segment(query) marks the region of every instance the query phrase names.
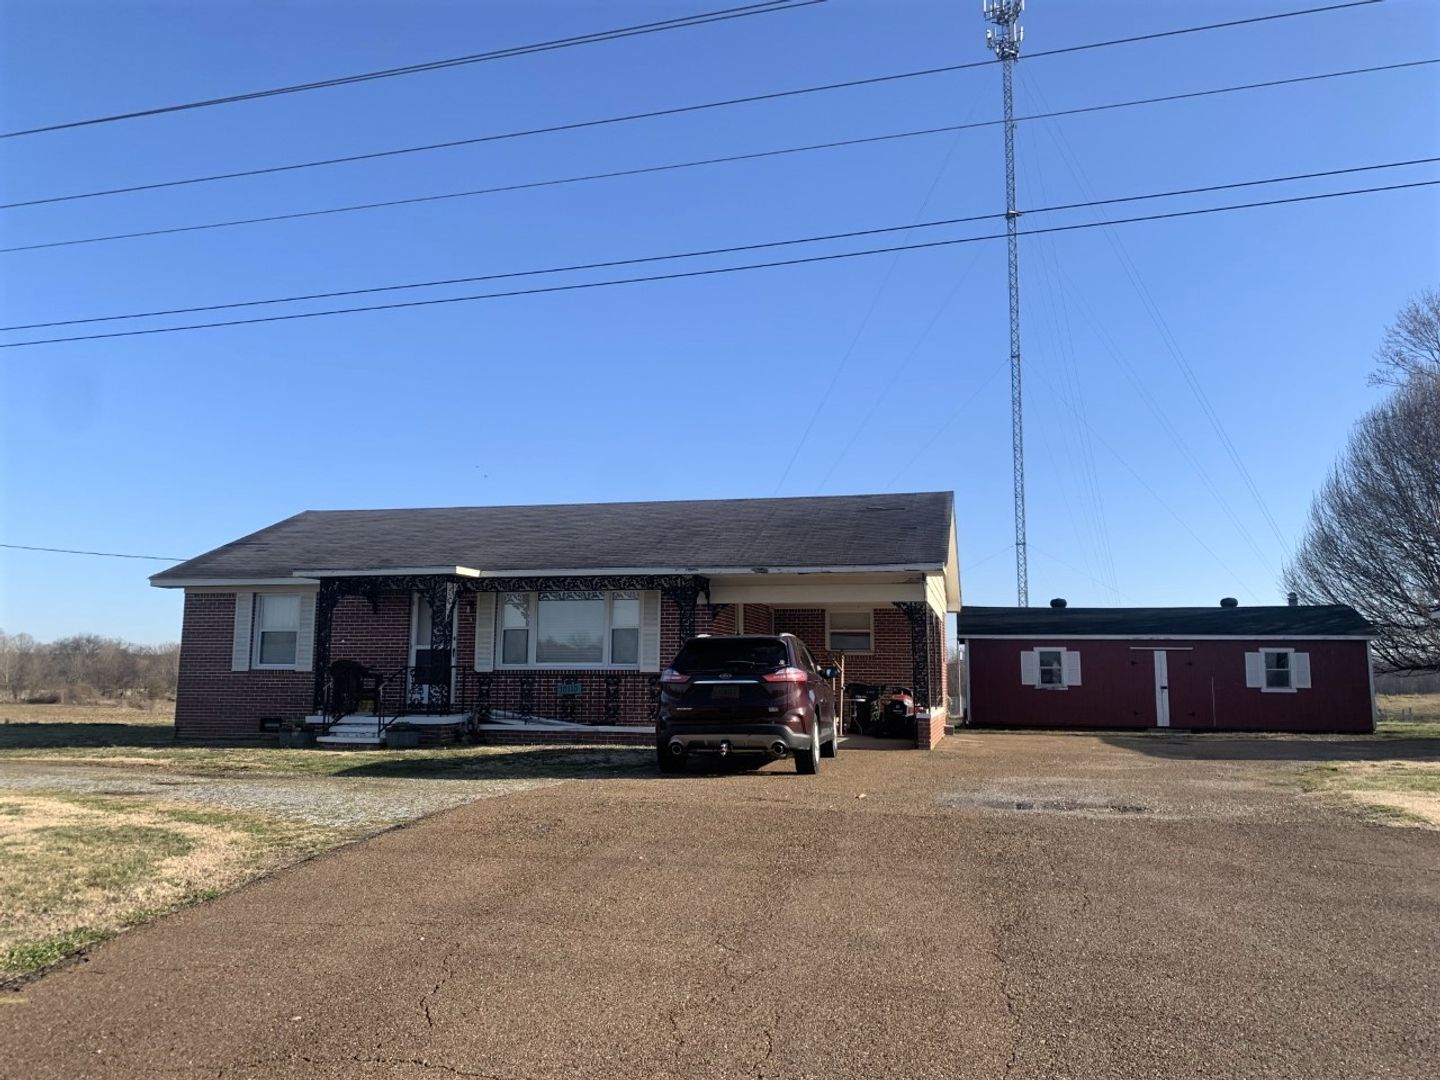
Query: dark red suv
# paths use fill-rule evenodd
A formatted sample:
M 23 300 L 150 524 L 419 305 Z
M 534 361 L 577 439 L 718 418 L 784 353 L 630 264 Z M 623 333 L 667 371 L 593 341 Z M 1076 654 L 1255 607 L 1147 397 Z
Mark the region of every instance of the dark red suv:
M 794 755 L 798 773 L 817 773 L 821 757 L 836 757 L 838 742 L 835 695 L 830 682 L 837 674 L 833 667 L 818 668 L 803 642 L 791 634 L 768 635 L 700 636 L 688 641 L 661 677 L 661 696 L 657 730 L 657 759 L 661 771 L 679 771 L 689 754 L 759 755 L 768 760 Z

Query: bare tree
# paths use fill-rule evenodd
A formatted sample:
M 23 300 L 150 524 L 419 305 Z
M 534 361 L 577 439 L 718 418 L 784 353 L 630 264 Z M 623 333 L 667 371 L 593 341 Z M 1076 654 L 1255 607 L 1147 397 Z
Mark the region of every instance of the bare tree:
M 1372 385 L 1402 386 L 1415 379 L 1440 380 L 1440 290 L 1430 289 L 1421 292 L 1405 306 L 1385 333 L 1375 357 L 1376 367 L 1368 379 Z
M 174 696 L 178 679 L 179 645 L 139 645 L 95 635 L 77 635 L 46 644 L 37 643 L 27 634 L 8 634 L 0 630 L 0 693 L 14 701 L 39 696 L 52 700 L 83 701 L 98 697 L 138 701 L 155 700 Z
M 1380 635 L 1374 648 L 1386 669 L 1415 671 L 1440 670 L 1440 624 L 1433 613 L 1440 603 L 1440 378 L 1417 377 L 1400 387 L 1388 401 L 1371 411 L 1357 424 L 1345 452 L 1312 504 L 1307 534 L 1284 574 L 1284 584 L 1308 603 L 1343 603 L 1353 606 L 1375 625 Z

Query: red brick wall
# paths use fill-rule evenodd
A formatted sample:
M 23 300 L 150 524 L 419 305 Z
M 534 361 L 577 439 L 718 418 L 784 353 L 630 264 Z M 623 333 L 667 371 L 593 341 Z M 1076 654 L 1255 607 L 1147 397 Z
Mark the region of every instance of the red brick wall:
M 186 596 L 177 709 L 177 735 L 188 738 L 238 737 L 259 734 L 261 719 L 299 720 L 311 711 L 312 672 L 230 671 L 234 595 L 227 593 L 194 593 Z M 490 672 L 490 709 L 521 711 L 525 679 L 531 679 L 528 710 L 534 715 L 593 724 L 611 723 L 648 725 L 654 720 L 655 673 L 551 669 Z M 333 624 L 330 660 L 352 659 L 382 672 L 394 672 L 409 664 L 411 601 L 408 593 L 381 594 L 376 612 L 365 597 L 343 597 L 337 605 Z M 876 654 L 846 658 L 846 680 L 908 685 L 912 675 L 908 623 L 896 608 L 876 608 Z M 773 612 L 767 605 L 746 605 L 746 632 L 794 632 L 804 640 L 820 663 L 830 662 L 824 646 L 824 614 L 820 609 Z M 456 636 L 457 690 L 467 708 L 474 692 L 475 597 L 467 593 L 459 598 Z M 699 606 L 696 611 L 696 633 L 734 633 L 738 622 L 735 605 Z M 661 666 L 668 665 L 680 647 L 678 608 L 669 600 L 661 598 Z M 943 709 L 944 645 L 938 622 L 932 628 L 932 691 L 937 711 Z M 618 716 L 606 716 L 606 674 L 619 675 Z M 556 692 L 558 682 L 578 682 L 583 686 L 579 699 L 560 698 Z
M 769 605 L 744 604 L 744 632 L 748 634 L 766 634 L 775 632 L 774 617 L 773 609 Z
M 333 617 L 330 660 L 350 659 L 379 671 L 389 673 L 408 666 L 412 607 L 411 593 L 381 593 L 377 601 L 378 613 L 367 598 L 356 596 L 344 596 L 337 603 Z
M 1373 730 L 1367 651 L 1364 641 L 1119 640 L 1033 639 L 969 641 L 971 708 L 967 721 L 983 725 L 1098 728 L 1151 728 L 1157 722 L 1153 652 L 1132 646 L 1166 646 L 1171 728 L 1198 730 L 1366 732 Z M 1309 653 L 1313 688 L 1290 693 L 1268 693 L 1246 686 L 1244 653 L 1267 648 L 1291 647 Z M 1081 659 L 1081 685 L 1063 690 L 1040 690 L 1020 683 L 1020 653 L 1044 645 L 1077 650 Z
M 846 654 L 844 673 L 846 682 L 868 682 L 910 686 L 913 676 L 910 626 L 907 618 L 899 609 L 889 606 L 874 608 L 874 652 L 868 655 Z M 826 649 L 825 614 L 822 609 L 777 609 L 774 614 L 774 631 L 794 634 L 804 641 L 819 664 L 839 663 Z M 946 648 L 941 621 L 932 614 L 930 632 L 930 666 L 932 706 L 943 712 L 946 688 L 945 659 Z M 747 631 L 750 616 L 747 609 Z
M 275 671 L 231 671 L 235 595 L 231 593 L 187 593 L 185 598 L 176 710 L 176 735 L 180 738 L 229 738 L 258 736 L 262 719 L 297 720 L 309 712 L 313 685 L 311 672 Z

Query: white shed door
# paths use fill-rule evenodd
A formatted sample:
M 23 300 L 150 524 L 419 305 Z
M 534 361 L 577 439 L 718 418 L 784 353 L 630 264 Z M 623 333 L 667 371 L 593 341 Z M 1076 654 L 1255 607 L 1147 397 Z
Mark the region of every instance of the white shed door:
M 1170 727 L 1170 698 L 1169 694 L 1167 652 L 1162 649 L 1157 649 L 1153 652 L 1154 664 L 1156 715 L 1156 727 L 1166 728 Z

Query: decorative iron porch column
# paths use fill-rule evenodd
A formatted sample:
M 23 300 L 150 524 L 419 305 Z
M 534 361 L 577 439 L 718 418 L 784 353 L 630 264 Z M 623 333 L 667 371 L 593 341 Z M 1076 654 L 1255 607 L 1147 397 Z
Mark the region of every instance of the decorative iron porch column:
M 314 713 L 318 714 L 324 711 L 331 653 L 333 616 L 342 594 L 340 579 L 326 578 L 320 581 L 315 604 L 313 653 L 312 658 L 313 682 L 312 705 Z
M 679 580 L 666 579 L 660 587 L 662 594 L 676 605 L 678 612 L 679 635 L 682 643 L 695 636 L 695 620 L 698 597 L 703 593 L 709 597 L 709 580 L 701 577 L 687 577 Z
M 912 693 L 916 706 L 929 708 L 931 704 L 930 669 L 930 606 L 923 601 L 894 601 L 895 605 L 906 617 L 910 627 L 912 650 Z

